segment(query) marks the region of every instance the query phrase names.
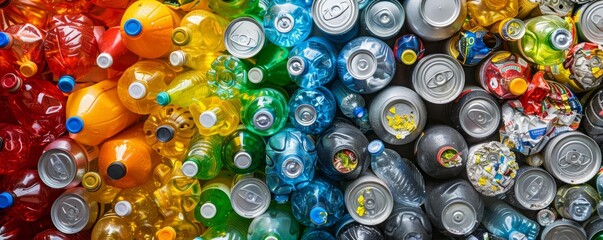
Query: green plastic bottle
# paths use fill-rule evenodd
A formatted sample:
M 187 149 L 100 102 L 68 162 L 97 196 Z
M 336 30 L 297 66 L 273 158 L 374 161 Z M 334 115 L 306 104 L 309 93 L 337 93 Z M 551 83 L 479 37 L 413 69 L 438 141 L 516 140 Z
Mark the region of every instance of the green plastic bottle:
M 233 209 L 230 202 L 231 187 L 232 185 L 234 174 L 227 171 L 221 171 L 219 175 L 215 178 L 206 182 L 203 186 L 201 192 L 201 198 L 195 210 L 195 217 L 199 222 L 208 227 L 216 226 L 224 223 L 233 212 Z
M 166 89 L 158 93 L 156 97 L 156 100 L 159 105 L 164 106 L 170 104 L 186 108 L 190 105 L 198 101 L 211 95 L 212 93 L 207 83 L 204 72 L 196 70 L 190 70 L 175 77 L 172 82 L 168 85 Z
M 194 240 L 246 240 L 248 228 L 251 222 L 251 219 L 247 219 L 240 216 L 236 214 L 230 214 L 227 221 L 223 224 L 218 225 L 207 229 L 201 236 L 195 238 Z
M 289 76 L 287 65 L 289 53 L 289 49 L 272 44 L 268 44 L 258 53 L 255 66 L 248 71 L 248 78 L 251 83 L 257 84 L 268 83 L 281 86 L 296 85 Z
M 271 239 L 286 240 L 297 240 L 300 234 L 300 225 L 289 210 L 277 205 L 270 207 L 267 212 L 254 219 L 250 224 L 247 236 L 247 240 L 267 240 Z
M 242 15 L 247 14 L 258 16 L 263 16 L 265 13 L 267 8 L 267 4 L 261 3 L 265 1 L 255 0 L 209 0 L 209 7 L 217 13 L 222 16 L 230 18 L 235 18 Z
M 224 166 L 230 171 L 237 174 L 244 174 L 253 172 L 263 166 L 265 162 L 265 147 L 266 145 L 264 139 L 260 136 L 248 130 L 240 125 L 238 129 L 225 139 L 222 158 Z
M 288 117 L 288 110 L 287 99 L 280 91 L 270 88 L 263 88 L 251 92 L 244 97 L 245 99 L 242 109 L 241 118 L 243 125 L 250 131 L 261 136 L 270 136 L 281 130 L 286 124 Z
M 185 176 L 192 177 L 203 180 L 207 180 L 215 178 L 219 173 L 223 166 L 222 159 L 222 147 L 225 139 L 220 135 L 204 136 L 197 133 L 192 139 L 189 145 L 189 148 L 185 156 L 182 166 L 182 171 Z
M 575 37 L 572 33 L 572 26 L 566 21 L 560 17 L 553 15 L 544 15 L 529 19 L 525 22 L 526 28 L 524 37 L 520 41 L 509 42 L 510 46 L 513 51 L 522 55 L 527 60 L 535 64 L 549 66 L 560 64 L 564 62 L 568 50 L 573 44 Z

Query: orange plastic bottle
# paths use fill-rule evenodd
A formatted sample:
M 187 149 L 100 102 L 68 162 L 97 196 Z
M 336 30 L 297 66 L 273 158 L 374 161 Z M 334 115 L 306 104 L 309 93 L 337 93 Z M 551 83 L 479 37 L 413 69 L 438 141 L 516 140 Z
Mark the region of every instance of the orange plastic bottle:
M 0 53 L 19 70 L 22 75 L 29 78 L 37 74 L 39 69 L 44 67 L 45 63 L 43 47 L 43 42 L 45 35 L 40 29 L 31 24 L 27 23 L 28 24 L 18 24 L 7 27 L 4 32 L 0 32 Z
M 95 146 L 125 129 L 137 121 L 141 116 L 128 110 L 120 101 L 117 92 L 117 83 L 109 80 L 105 80 L 88 87 L 78 90 L 70 94 L 67 101 L 66 116 L 67 114 L 66 128 L 71 138 L 83 144 Z
M 173 45 L 170 37 L 173 29 L 179 26 L 182 17 L 180 13 L 176 12 L 166 5 L 154 0 L 140 0 L 128 7 L 122 18 L 120 25 L 122 29 L 121 33 L 124 43 L 129 50 L 144 58 L 155 58 L 166 57 L 171 52 L 178 49 L 177 46 Z
M 46 29 L 47 24 L 50 16 L 50 12 L 46 7 L 44 1 L 46 0 L 0 0 L 0 9 L 3 13 L 3 17 L 7 18 L 5 23 L 11 24 L 30 23 L 37 27 L 41 29 Z M 1 27 L 4 29 L 4 26 Z
M 477 21 L 480 26 L 487 27 L 493 24 L 506 18 L 511 18 L 515 17 L 518 13 L 519 3 L 518 5 L 518 0 L 468 0 L 467 3 L 468 12 L 471 18 Z
M 145 122 L 144 129 L 146 136 L 146 142 L 159 154 L 165 157 L 177 158 L 181 161 L 181 157 L 187 149 L 192 136 L 196 133 L 196 128 L 191 114 L 187 108 L 178 107 L 173 105 L 168 105 L 155 112 L 151 113 Z
M 53 14 L 57 15 L 70 14 L 78 14 L 87 13 L 86 11 L 91 3 L 87 0 L 45 0 L 46 8 L 50 10 Z

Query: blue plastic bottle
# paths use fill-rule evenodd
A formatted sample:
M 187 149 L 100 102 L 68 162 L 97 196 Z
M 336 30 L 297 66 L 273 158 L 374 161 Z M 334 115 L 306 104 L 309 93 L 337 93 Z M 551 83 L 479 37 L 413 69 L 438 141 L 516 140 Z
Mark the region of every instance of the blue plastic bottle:
M 505 203 L 497 200 L 485 205 L 484 217 L 482 223 L 488 231 L 497 236 L 507 239 L 520 239 L 535 240 L 540 230 L 539 224 L 524 216 Z
M 401 204 L 416 207 L 422 205 L 425 199 L 425 183 L 423 178 L 417 167 L 407 159 L 401 157 L 398 153 L 391 149 L 386 149 L 382 141 L 378 140 L 373 140 L 368 146 L 368 150 L 371 155 L 371 167 L 377 177 L 384 181 L 392 193 L 395 202 Z
M 334 46 L 327 40 L 321 37 L 312 37 L 297 45 L 290 51 L 287 65 L 287 69 L 292 80 L 298 85 L 303 88 L 311 88 L 323 85 L 331 81 L 337 75 L 337 52 Z
M 423 56 L 425 51 L 425 47 L 423 45 L 422 41 L 416 35 L 412 34 L 407 34 L 400 37 L 395 41 L 393 50 L 395 55 L 396 59 L 406 65 L 410 65 L 414 64 L 418 60 L 420 60 Z
M 312 30 L 313 22 L 310 12 L 310 8 L 304 7 L 304 2 L 295 0 L 296 1 L 284 0 L 277 0 L 272 2 L 263 20 L 264 29 L 266 37 L 268 40 L 277 45 L 283 47 L 292 47 L 298 44 L 309 36 Z
M 345 213 L 344 199 L 342 191 L 335 186 L 325 180 L 324 180 L 318 178 L 313 180 L 306 186 L 292 193 L 292 212 L 296 219 L 303 225 L 311 227 L 328 227 L 334 225 Z
M 271 137 L 268 141 L 266 147 L 266 181 L 270 191 L 276 195 L 275 200 L 280 203 L 287 202 L 290 193 L 307 185 L 313 179 L 315 168 L 317 155 L 314 141 L 307 135 L 299 131 L 292 128 L 286 128 Z
M 336 240 L 334 236 L 330 233 L 324 229 L 312 228 L 307 228 L 303 233 L 301 239 L 302 240 Z
M 368 116 L 368 111 L 365 105 L 365 101 L 362 95 L 355 93 L 345 86 L 341 80 L 337 80 L 332 84 L 331 88 L 332 94 L 333 94 L 340 109 L 345 116 L 353 120 L 362 132 L 368 132 L 371 128 Z
M 295 128 L 305 133 L 312 134 L 318 134 L 324 131 L 332 122 L 336 112 L 336 102 L 334 97 L 330 91 L 324 87 L 317 87 L 319 88 L 305 89 L 301 88 L 295 92 L 291 97 L 288 104 L 289 110 L 289 120 Z
M 247 238 L 249 240 L 297 240 L 301 231 L 299 224 L 288 210 L 278 206 L 276 207 L 272 207 L 265 213 L 253 219 L 249 227 Z

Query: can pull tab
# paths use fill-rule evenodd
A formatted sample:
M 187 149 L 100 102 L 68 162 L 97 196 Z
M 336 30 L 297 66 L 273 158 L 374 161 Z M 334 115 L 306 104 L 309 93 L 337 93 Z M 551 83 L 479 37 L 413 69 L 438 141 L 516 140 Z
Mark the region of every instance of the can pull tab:
M 80 216 L 80 211 L 77 207 L 66 202 L 64 202 L 61 208 L 65 216 L 64 220 L 65 220 L 67 224 L 65 225 L 73 225 L 79 222 L 80 221 L 79 214 Z
M 251 190 L 247 189 L 245 188 L 247 187 L 243 187 L 239 192 L 238 190 L 238 195 L 248 203 L 250 204 L 257 205 L 262 205 L 260 204 L 264 201 L 263 200 L 262 196 L 258 194 Z
M 350 4 L 346 1 L 341 1 L 341 2 L 331 5 L 333 6 L 328 7 L 323 10 L 323 18 L 328 21 L 328 20 L 332 20 L 340 16 L 344 13 L 350 8 Z
M 356 212 L 361 217 L 368 213 L 368 216 L 372 216 L 376 215 L 376 201 L 375 196 L 371 188 L 364 190 L 363 191 L 360 195 L 357 200 L 358 206 Z
M 65 180 L 68 176 L 66 169 L 66 167 L 63 162 L 63 161 L 60 160 L 58 156 L 54 155 L 52 155 L 50 159 L 50 165 L 51 165 L 53 170 L 59 178 Z
M 603 16 L 597 14 L 593 14 L 591 18 L 591 19 L 598 30 L 603 31 Z
M 396 18 L 395 18 L 393 13 L 387 8 L 383 8 L 379 10 L 373 15 L 373 20 L 376 24 L 385 28 L 391 28 L 395 26 L 396 24 Z

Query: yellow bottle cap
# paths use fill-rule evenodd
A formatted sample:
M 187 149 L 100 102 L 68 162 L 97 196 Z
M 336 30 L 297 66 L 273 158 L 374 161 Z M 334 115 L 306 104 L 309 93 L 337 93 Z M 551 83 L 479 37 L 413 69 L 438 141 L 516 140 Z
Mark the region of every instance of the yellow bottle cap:
M 24 61 L 20 66 L 19 70 L 22 75 L 28 78 L 31 77 L 32 77 L 37 73 L 38 69 L 37 65 L 34 62 L 30 61 Z
M 528 86 L 528 84 L 526 80 L 522 78 L 516 78 L 512 80 L 511 80 L 509 84 L 509 89 L 511 93 L 517 96 L 522 95 L 527 90 Z
M 171 38 L 173 43 L 178 46 L 183 46 L 188 44 L 191 40 L 191 33 L 189 29 L 185 27 L 178 27 L 178 28 L 173 29 Z
M 176 238 L 176 231 L 171 227 L 164 227 L 156 232 L 156 237 L 157 235 L 158 240 L 175 240 Z
M 417 56 L 415 52 L 409 49 L 403 51 L 400 58 L 403 64 L 409 65 L 414 64 L 417 58 Z
M 101 183 L 100 175 L 98 173 L 94 172 L 87 172 L 83 177 L 82 184 L 85 189 L 90 192 L 94 192 L 100 189 Z

